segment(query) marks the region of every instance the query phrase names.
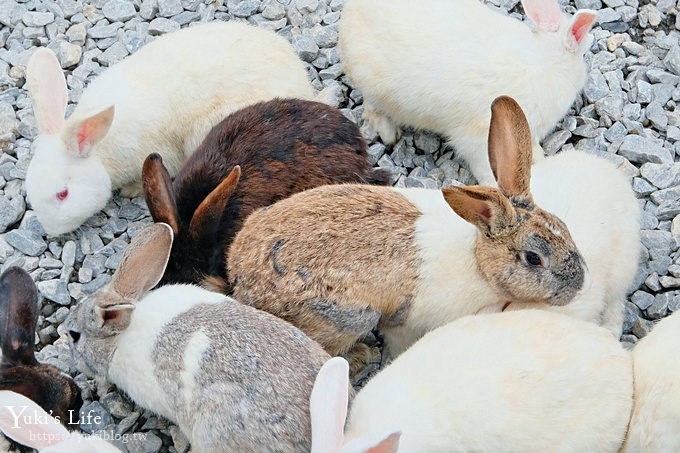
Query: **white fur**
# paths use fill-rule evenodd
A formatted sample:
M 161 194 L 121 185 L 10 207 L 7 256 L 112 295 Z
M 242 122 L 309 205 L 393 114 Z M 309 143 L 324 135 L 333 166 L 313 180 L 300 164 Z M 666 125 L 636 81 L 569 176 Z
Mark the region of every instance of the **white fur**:
M 211 343 L 209 338 L 203 330 L 200 330 L 192 335 L 187 343 L 183 357 L 183 368 L 180 374 L 180 378 L 182 382 L 182 394 L 184 398 L 183 406 L 189 407 L 195 399 L 194 392 L 196 388 L 196 382 L 195 378 L 201 370 L 201 362 L 204 354 L 208 349 Z
M 623 441 L 632 405 L 631 357 L 605 329 L 563 315 L 537 310 L 465 317 L 429 333 L 370 381 L 357 395 L 352 404 L 345 436 L 346 441 L 401 429 L 399 452 L 466 452 L 475 451 L 552 452 L 616 452 Z
M 637 344 L 633 352 L 635 396 L 635 402 L 626 442 L 622 451 L 626 453 L 669 452 L 680 452 L 680 355 L 677 348 L 680 343 L 680 314 L 676 313 L 659 322 L 648 335 Z
M 154 361 L 152 353 L 154 345 L 163 328 L 178 315 L 188 310 L 196 304 L 224 302 L 228 297 L 191 285 L 166 285 L 149 293 L 135 305 L 135 310 L 129 327 L 117 338 L 117 346 L 109 366 L 107 379 L 124 391 L 138 404 L 168 418 L 175 418 L 172 409 L 176 404 L 167 400 L 168 395 L 163 391 L 155 376 L 153 366 Z M 206 345 L 199 338 L 196 345 L 199 350 Z M 184 361 L 186 366 L 187 360 L 185 356 Z M 191 368 L 196 368 L 190 363 Z
M 592 283 L 590 289 L 565 306 L 557 307 L 544 305 L 543 308 L 601 324 L 619 338 L 622 332 L 624 304 L 638 266 L 640 247 L 639 207 L 628 177 L 607 160 L 593 155 L 575 151 L 562 153 L 538 161 L 532 168 L 531 190 L 536 204 L 561 219 L 567 226 L 589 269 Z M 520 308 L 520 304 L 511 304 L 510 309 Z
M 441 191 L 424 189 L 395 189 L 416 206 L 422 214 L 417 221 L 415 239 L 421 264 L 417 290 L 410 313 L 403 325 L 383 330 L 387 347 L 392 356 L 397 356 L 426 333 L 438 327 L 463 316 L 476 313 L 485 307 L 502 302 L 498 295 L 477 270 L 477 264 L 474 252 L 474 246 L 478 231 L 475 227 L 458 216 L 445 201 Z
M 516 99 L 523 109 L 536 139 L 541 140 L 567 111 L 586 82 L 586 67 L 583 61 L 583 54 L 591 40 L 587 36 L 575 52 L 568 48 L 570 21 L 567 15 L 561 15 L 557 31 L 532 31 L 528 25 L 493 10 L 478 0 L 348 0 L 344 6 L 340 29 L 339 45 L 344 68 L 353 84 L 363 92 L 365 109 L 364 116 L 379 132 L 385 142 L 393 142 L 398 134 L 397 126 L 406 125 L 434 131 L 447 137 L 456 150 L 468 163 L 472 172 L 481 184 L 495 185 L 486 154 L 491 102 L 499 95 L 508 95 Z M 535 155 L 542 155 L 542 150 L 536 144 Z M 595 17 L 593 12 L 580 12 L 589 17 Z
M 73 115 L 64 123 L 58 120 L 64 115 L 66 86 L 52 81 L 63 77 L 57 65 L 50 62 L 49 50 L 36 52 L 27 69 L 27 77 L 40 134 L 27 174 L 27 195 L 47 233 L 54 235 L 74 230 L 89 217 L 104 207 L 113 190 L 123 188 L 126 195 L 140 195 L 141 168 L 145 157 L 152 152 L 160 153 L 171 175 L 175 174 L 187 156 L 192 153 L 212 127 L 227 115 L 246 105 L 279 97 L 313 98 L 313 91 L 302 63 L 286 40 L 270 31 L 234 22 L 214 22 L 164 35 L 98 76 L 85 90 Z M 93 147 L 89 157 L 79 157 L 75 135 L 79 124 L 93 113 L 115 104 L 115 113 L 109 132 Z M 70 197 L 58 203 L 55 195 L 66 187 Z

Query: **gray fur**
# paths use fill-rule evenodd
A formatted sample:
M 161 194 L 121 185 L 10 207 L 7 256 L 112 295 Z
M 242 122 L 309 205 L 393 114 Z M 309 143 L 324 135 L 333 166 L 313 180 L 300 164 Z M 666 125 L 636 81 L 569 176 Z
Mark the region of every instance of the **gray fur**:
M 173 231 L 166 225 L 156 224 L 134 237 L 112 282 L 97 293 L 83 300 L 73 309 L 65 322 L 77 368 L 101 382 L 110 380 L 139 404 L 175 422 L 189 439 L 195 452 L 308 452 L 311 447 L 311 428 L 309 401 L 316 375 L 329 356 L 321 347 L 296 328 L 281 319 L 221 295 L 190 285 L 166 285 L 135 300 L 124 297 L 116 288 L 138 288 L 147 291 L 158 282 L 166 263 L 159 254 L 169 253 Z M 157 259 L 147 268 L 145 256 L 155 254 Z M 145 362 L 146 354 L 154 358 Z
M 382 313 L 367 305 L 364 309 L 350 306 L 344 306 L 335 302 L 323 300 L 315 300 L 308 303 L 310 307 L 338 329 L 343 332 L 355 335 L 364 335 L 377 327 Z

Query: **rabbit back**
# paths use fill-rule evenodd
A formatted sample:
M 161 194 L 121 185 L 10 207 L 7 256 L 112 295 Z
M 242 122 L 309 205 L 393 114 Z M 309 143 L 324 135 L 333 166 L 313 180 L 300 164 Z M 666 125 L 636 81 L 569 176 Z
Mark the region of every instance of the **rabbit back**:
M 377 113 L 385 116 L 397 126 L 407 126 L 434 131 L 445 136 L 469 165 L 474 175 L 481 184 L 493 184 L 493 177 L 484 156 L 479 151 L 485 149 L 490 113 L 487 107 L 496 96 L 505 95 L 513 96 L 524 109 L 536 139 L 541 140 L 567 111 L 586 82 L 586 67 L 580 52 L 570 53 L 563 46 L 564 33 L 534 33 L 528 25 L 492 9 L 478 1 L 424 0 L 416 3 L 406 0 L 349 0 L 344 8 L 340 26 L 339 46 L 344 68 L 350 80 L 364 95 L 364 120 Z M 367 19 L 381 16 L 380 22 Z
M 338 110 L 321 103 L 296 99 L 277 99 L 250 106 L 233 113 L 213 128 L 199 148 L 187 161 L 175 178 L 172 184 L 176 205 L 178 231 L 176 235 L 170 260 L 163 281 L 198 283 L 206 275 L 222 277 L 226 275 L 226 251 L 248 215 L 258 208 L 270 205 L 292 194 L 326 184 L 361 183 L 387 184 L 387 172 L 372 169 L 367 157 L 366 144 L 357 126 L 349 120 Z M 228 198 L 218 225 L 204 228 L 205 231 L 190 231 L 200 206 L 237 164 L 241 169 L 241 176 L 237 186 Z M 164 211 L 162 206 L 149 208 L 156 218 L 155 211 Z
M 637 343 L 633 351 L 634 386 L 634 405 L 627 436 L 622 452 L 627 453 L 656 452 L 668 452 L 680 450 L 680 415 L 677 410 L 680 405 L 680 393 L 678 389 L 678 376 L 680 372 L 680 358 L 677 353 L 678 338 L 680 331 L 680 316 L 676 313 L 661 320 L 654 327 L 651 332 Z
M 190 438 L 193 448 L 199 451 L 310 451 L 310 426 L 308 401 L 316 374 L 328 357 L 322 349 L 297 329 L 273 316 L 246 306 L 224 296 L 190 286 L 169 285 L 159 288 L 140 302 L 128 331 L 121 336 L 110 373 L 112 380 L 138 403 L 175 421 Z M 191 294 L 194 301 L 204 301 L 196 303 L 173 316 L 167 301 Z M 140 351 L 140 343 L 149 345 L 144 351 Z M 157 329 L 154 335 L 148 332 Z
M 345 437 L 347 441 L 372 433 L 401 430 L 400 452 L 543 451 L 617 451 L 624 437 L 632 402 L 631 357 L 607 331 L 596 326 L 558 314 L 534 310 L 518 312 L 473 316 L 460 319 L 428 334 L 375 377 L 357 394 L 351 409 Z
M 179 169 L 185 158 L 197 148 L 212 127 L 227 115 L 246 105 L 279 96 L 313 98 L 313 90 L 303 66 L 286 40 L 266 30 L 239 23 L 211 23 L 170 33 L 145 46 L 95 79 L 83 94 L 74 115 L 102 105 L 115 104 L 116 114 L 107 142 L 96 151 L 102 157 L 111 176 L 113 189 L 120 187 L 130 176 L 123 177 L 121 169 L 134 168 L 138 173 L 148 152 L 155 150 L 163 156 L 169 171 L 174 175 Z M 157 80 L 163 80 L 163 89 L 157 89 Z M 202 52 L 194 51 L 199 44 Z

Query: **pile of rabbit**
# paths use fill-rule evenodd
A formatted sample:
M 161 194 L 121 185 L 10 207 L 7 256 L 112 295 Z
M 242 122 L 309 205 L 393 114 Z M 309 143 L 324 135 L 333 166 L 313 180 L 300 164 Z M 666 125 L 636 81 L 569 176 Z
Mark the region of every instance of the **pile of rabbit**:
M 164 36 L 102 74 L 87 88 L 73 115 L 65 122 L 66 86 L 54 54 L 38 50 L 28 63 L 27 80 L 40 133 L 26 179 L 29 198 L 48 234 L 72 231 L 106 203 L 114 188 L 135 196 L 141 187 L 155 223 L 135 234 L 109 285 L 79 302 L 65 322 L 77 367 L 104 388 L 113 383 L 140 405 L 177 423 L 196 452 L 239 451 L 361 452 L 398 451 L 661 451 L 679 443 L 680 421 L 672 416 L 673 378 L 680 366 L 669 350 L 679 315 L 664 321 L 629 354 L 619 345 L 625 297 L 635 274 L 639 251 L 639 211 L 628 179 L 606 160 L 576 152 L 544 158 L 538 142 L 567 110 L 586 81 L 583 59 L 595 13 L 581 10 L 569 20 L 554 1 L 522 0 L 533 30 L 472 0 L 422 0 L 417 7 L 405 0 L 347 0 L 341 21 L 340 47 L 347 74 L 366 96 L 365 117 L 386 141 L 394 141 L 402 124 L 445 134 L 481 182 L 492 186 L 457 186 L 436 190 L 390 188 L 387 173 L 371 169 L 361 131 L 337 110 L 314 100 L 311 85 L 291 46 L 271 32 L 233 23 L 203 25 Z M 359 340 L 377 328 L 384 335 L 385 351 L 395 360 L 355 396 L 343 439 L 347 402 L 353 395 L 347 372 L 360 369 L 374 352 Z M 35 369 L 31 341 L 37 312 L 33 288 L 22 315 L 34 320 L 21 331 L 22 360 Z M 59 434 L 53 444 L 30 444 L 45 451 L 75 451 L 57 441 L 76 442 L 88 451 L 107 451 L 111 445 Z M 421 49 L 420 44 L 440 39 L 444 36 L 458 47 L 442 68 L 440 58 Z M 11 438 L 27 444 L 9 414 L 0 412 L 0 427 Z M 208 46 L 209 67 L 185 56 L 192 45 Z M 17 271 L 7 276 L 7 300 L 27 284 Z M 27 396 L 49 412 L 55 404 L 20 386 L 7 388 Z M 2 331 L 3 354 L 16 343 L 19 334 Z M 449 82 L 449 92 L 433 91 L 432 73 Z M 541 82 L 558 84 L 547 100 L 534 87 Z M 0 401 L 29 405 L 13 392 L 0 392 Z M 171 68 L 175 77 L 171 84 L 150 84 Z M 471 28 L 468 13 L 489 24 L 489 29 Z M 386 13 L 379 24 L 366 22 L 376 9 Z M 465 43 L 485 42 L 483 50 Z M 386 75 L 383 67 L 401 68 Z

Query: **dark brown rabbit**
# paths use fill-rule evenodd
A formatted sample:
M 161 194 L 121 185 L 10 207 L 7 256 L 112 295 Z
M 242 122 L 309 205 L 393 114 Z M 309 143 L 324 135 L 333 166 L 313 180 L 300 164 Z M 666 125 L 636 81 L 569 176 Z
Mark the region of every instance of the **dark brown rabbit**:
M 226 291 L 226 251 L 247 216 L 255 210 L 302 191 L 326 184 L 351 183 L 386 184 L 389 176 L 384 170 L 373 170 L 367 159 L 366 144 L 357 126 L 342 115 L 339 110 L 317 102 L 289 99 L 277 99 L 247 107 L 234 113 L 215 126 L 172 181 L 158 154 L 148 155 L 143 168 L 143 184 L 146 201 L 155 222 L 165 222 L 172 227 L 175 237 L 169 262 L 161 283 L 199 283 L 209 276 L 212 284 Z
M 78 419 L 78 412 L 83 404 L 79 389 L 71 377 L 52 365 L 41 364 L 36 360 L 34 352 L 34 340 L 39 308 L 37 293 L 33 280 L 27 272 L 18 267 L 10 267 L 0 277 L 0 341 L 2 352 L 2 359 L 0 363 L 0 390 L 10 390 L 21 394 L 33 400 L 45 410 L 64 424 L 69 422 L 69 411 L 72 410 L 73 419 Z

